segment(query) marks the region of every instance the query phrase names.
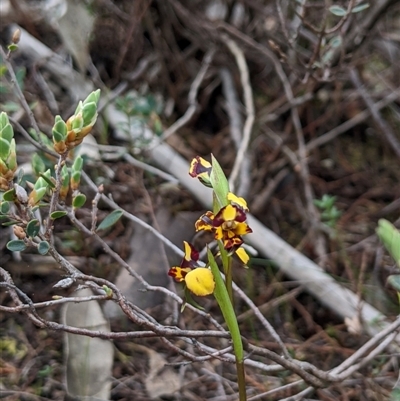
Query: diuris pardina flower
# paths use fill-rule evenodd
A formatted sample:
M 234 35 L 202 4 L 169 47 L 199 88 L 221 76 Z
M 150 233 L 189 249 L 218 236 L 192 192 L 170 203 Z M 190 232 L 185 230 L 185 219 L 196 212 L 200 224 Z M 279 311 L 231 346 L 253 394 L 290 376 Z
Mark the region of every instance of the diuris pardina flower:
M 253 232 L 246 222 L 246 214 L 249 210 L 245 200 L 228 191 L 227 200 L 231 203 L 219 211 L 216 216 L 210 211 L 205 213 L 196 223 L 196 231 L 204 230 L 214 232 L 215 239 L 222 239 L 225 248 L 229 251 L 234 251 L 243 264 L 247 264 L 249 257 L 244 249 L 239 247 L 243 242 L 241 236 Z M 198 178 L 205 186 L 212 187 L 211 180 L 212 164 L 197 155 L 191 162 L 189 172 L 190 177 Z
M 184 242 L 184 257 L 179 267 L 177 266 L 170 268 L 168 274 L 178 282 L 185 282 L 187 288 L 197 296 L 206 296 L 213 293 L 215 286 L 214 278 L 212 272 L 207 268 L 199 266 L 199 253 L 192 245 L 185 241 Z
M 233 249 L 237 249 L 243 242 L 242 235 L 248 234 L 252 232 L 251 228 L 246 224 L 246 214 L 244 210 L 235 204 L 229 204 L 224 207 L 215 215 L 212 212 L 208 211 L 197 220 L 195 226 L 197 231 L 205 230 L 214 232 L 214 236 L 216 240 L 223 240 L 224 248 L 229 251 Z
M 208 161 L 204 159 L 199 156 L 196 156 L 191 162 L 189 171 L 189 175 L 194 178 L 198 178 L 204 185 L 208 187 L 212 187 L 210 180 L 210 176 L 212 168 L 212 166 Z

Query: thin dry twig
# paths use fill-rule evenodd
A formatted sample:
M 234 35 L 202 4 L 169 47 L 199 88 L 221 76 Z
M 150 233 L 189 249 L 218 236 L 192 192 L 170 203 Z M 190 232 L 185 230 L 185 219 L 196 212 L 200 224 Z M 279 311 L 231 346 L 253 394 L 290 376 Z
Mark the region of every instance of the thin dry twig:
M 211 47 L 204 56 L 202 65 L 199 71 L 190 88 L 188 99 L 189 106 L 185 113 L 178 120 L 165 130 L 163 134 L 160 138 L 161 141 L 163 141 L 173 134 L 178 130 L 188 123 L 198 109 L 197 96 L 200 86 L 203 81 L 211 63 L 213 59 L 216 49 Z
M 373 119 L 376 124 L 389 145 L 400 160 L 400 142 L 397 138 L 390 125 L 383 119 L 371 97 L 365 89 L 362 82 L 360 77 L 356 69 L 352 68 L 350 71 L 350 77 L 352 82 L 356 88 L 361 97 L 364 101 Z
M 38 136 L 40 131 L 40 130 L 36 121 L 34 117 L 33 113 L 25 99 L 25 98 L 20 87 L 16 76 L 14 70 L 10 61 L 10 57 L 12 53 L 6 54 L 2 46 L 0 46 L 0 55 L 3 62 L 4 63 L 11 78 L 11 82 L 16 95 L 22 107 L 29 119 L 30 123 L 32 127 L 35 131 Z M 39 141 L 40 143 L 40 136 Z
M 277 393 L 283 392 L 298 386 L 302 385 L 304 382 L 303 380 L 297 380 L 297 381 L 290 383 L 268 391 L 249 398 L 248 397 L 248 401 L 253 401 L 266 399 L 263 397 L 275 395 Z
M 281 350 L 285 358 L 291 359 L 290 355 L 286 347 L 280 337 L 276 331 L 273 327 L 263 315 L 258 308 L 254 303 L 244 292 L 240 287 L 233 283 L 233 288 L 235 291 L 247 304 L 261 323 L 280 347 Z
M 341 364 L 330 372 L 333 374 L 338 374 L 344 371 L 354 365 L 356 361 L 364 355 L 369 350 L 374 347 L 378 344 L 386 337 L 395 332 L 400 326 L 400 316 L 395 321 L 382 330 L 374 336 L 361 347 L 352 355 Z
M 248 68 L 244 53 L 236 43 L 226 35 L 220 36 L 234 56 L 240 72 L 240 76 L 244 94 L 244 102 L 247 116 L 244 124 L 242 137 L 240 146 L 238 149 L 236 157 L 229 180 L 230 187 L 233 192 L 235 192 L 235 183 L 242 167 L 249 144 L 255 117 L 255 113 L 253 97 Z
M 352 128 L 356 126 L 367 119 L 371 115 L 370 110 L 367 109 L 359 113 L 355 116 L 347 121 L 322 135 L 312 140 L 307 143 L 306 148 L 308 152 L 330 142 L 338 136 L 348 131 Z M 394 91 L 378 102 L 374 104 L 375 110 L 378 111 L 392 103 L 396 100 L 400 98 L 400 91 Z
M 41 73 L 35 67 L 33 70 L 33 76 L 43 95 L 46 100 L 48 106 L 52 113 L 52 114 L 56 115 L 59 114 L 59 108 L 55 97 L 48 84 Z

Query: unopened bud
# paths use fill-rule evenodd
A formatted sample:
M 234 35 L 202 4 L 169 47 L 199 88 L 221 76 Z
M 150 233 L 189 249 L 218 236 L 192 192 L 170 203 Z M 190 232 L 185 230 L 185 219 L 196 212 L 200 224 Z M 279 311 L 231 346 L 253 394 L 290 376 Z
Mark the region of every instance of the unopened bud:
M 17 238 L 22 240 L 22 239 L 26 238 L 26 234 L 23 228 L 19 226 L 15 225 L 13 227 L 13 231 L 15 235 Z
M 21 36 L 21 31 L 22 30 L 19 29 L 15 30 L 12 36 L 11 41 L 14 44 L 18 44 L 20 40 Z

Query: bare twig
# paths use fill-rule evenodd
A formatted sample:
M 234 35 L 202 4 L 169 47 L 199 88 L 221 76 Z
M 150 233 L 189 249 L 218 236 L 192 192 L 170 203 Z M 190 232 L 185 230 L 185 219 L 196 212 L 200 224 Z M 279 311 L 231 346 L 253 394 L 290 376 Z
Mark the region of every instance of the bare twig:
M 321 146 L 331 141 L 340 135 L 346 132 L 352 128 L 356 126 L 367 119 L 371 115 L 369 110 L 365 110 L 357 114 L 355 117 L 354 117 L 324 134 L 312 140 L 307 143 L 306 148 L 308 152 Z M 378 111 L 392 103 L 397 99 L 400 99 L 400 91 L 394 91 L 387 96 L 383 99 L 376 103 L 375 102 L 374 108 Z
M 243 134 L 231 174 L 229 180 L 230 187 L 233 192 L 235 191 L 235 183 L 243 164 L 249 144 L 255 117 L 255 113 L 252 90 L 250 82 L 249 73 L 246 60 L 243 52 L 237 44 L 226 35 L 221 35 L 222 38 L 234 56 L 240 72 L 240 76 L 244 94 L 244 102 L 247 116 L 243 128 Z
M 98 108 L 98 112 L 101 112 L 108 104 L 113 103 L 115 99 L 122 95 L 129 86 L 129 84 L 135 81 L 141 77 L 147 70 L 151 62 L 155 61 L 156 57 L 153 55 L 144 58 L 139 61 L 135 69 L 127 75 L 122 77 L 125 79 L 117 85 L 109 94 L 105 99 L 101 99 Z
M 257 196 L 254 201 L 251 207 L 251 213 L 258 214 L 266 204 L 271 196 L 282 181 L 289 173 L 289 169 L 285 168 L 277 172 L 276 176 L 269 180 L 268 184 L 265 187 Z
M 205 54 L 202 65 L 199 71 L 190 88 L 188 99 L 189 106 L 185 113 L 174 123 L 168 128 L 164 132 L 160 139 L 163 141 L 164 140 L 173 134 L 179 129 L 189 122 L 197 110 L 198 106 L 197 100 L 197 96 L 200 86 L 204 79 L 208 69 L 213 59 L 215 52 L 215 48 L 212 48 Z
M 183 251 L 164 236 L 160 233 L 154 228 L 139 218 L 121 209 L 120 206 L 111 199 L 104 194 L 102 194 L 101 197 L 104 202 L 110 207 L 115 210 L 116 209 L 120 209 L 125 217 L 149 231 L 153 234 L 172 250 L 179 256 L 181 257 L 184 255 Z M 93 191 L 97 193 L 97 187 L 95 184 L 86 173 L 82 170 L 82 176 L 87 184 L 90 186 Z
M 37 135 L 39 135 L 40 130 L 34 117 L 33 113 L 25 99 L 25 98 L 20 87 L 16 76 L 14 70 L 10 61 L 10 56 L 5 53 L 2 46 L 0 46 L 0 55 L 6 67 L 8 72 L 10 75 L 14 90 L 21 105 L 28 117 L 30 121 L 31 127 L 35 130 Z M 39 141 L 40 143 L 40 138 Z
M 332 370 L 330 374 L 338 374 L 343 372 L 347 369 L 354 365 L 356 361 L 364 355 L 369 350 L 374 347 L 378 344 L 386 337 L 395 332 L 400 326 L 400 316 L 395 321 L 379 332 L 362 346 L 356 352 L 340 365 Z
M 34 68 L 33 71 L 33 75 L 36 81 L 36 82 L 44 96 L 47 102 L 49 108 L 54 115 L 59 114 L 59 110 L 57 102 L 54 95 L 45 79 L 44 79 L 42 74 L 38 70 Z
M 148 172 L 157 176 L 171 183 L 178 184 L 178 180 L 174 177 L 157 168 L 146 163 L 140 161 L 135 158 L 130 154 L 129 153 L 125 153 L 123 157 L 128 162 L 134 166 Z
M 280 392 L 286 391 L 295 387 L 299 386 L 305 382 L 302 380 L 298 380 L 296 381 L 279 387 L 257 395 L 252 397 L 248 398 L 248 401 L 253 401 L 266 399 L 264 397 L 273 395 Z
M 400 142 L 397 138 L 391 127 L 381 116 L 375 104 L 368 93 L 365 89 L 362 83 L 359 74 L 353 67 L 350 71 L 350 77 L 353 83 L 360 95 L 364 101 L 372 117 L 382 134 L 397 156 L 400 160 Z
M 244 300 L 254 313 L 254 314 L 272 337 L 277 343 L 280 347 L 283 354 L 285 358 L 290 359 L 291 358 L 287 349 L 283 342 L 276 331 L 268 321 L 263 315 L 254 303 L 244 292 L 240 287 L 233 283 L 233 288 L 238 295 Z

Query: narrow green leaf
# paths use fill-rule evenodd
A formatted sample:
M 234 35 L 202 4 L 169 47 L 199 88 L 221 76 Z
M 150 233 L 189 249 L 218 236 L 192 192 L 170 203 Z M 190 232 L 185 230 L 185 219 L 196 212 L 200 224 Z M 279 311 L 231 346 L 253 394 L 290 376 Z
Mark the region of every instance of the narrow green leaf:
M 50 246 L 48 242 L 46 241 L 41 241 L 38 246 L 38 252 L 42 255 L 46 255 L 49 250 Z
M 67 132 L 67 128 L 66 124 L 62 118 L 58 114 L 55 118 L 55 123 L 52 129 L 53 138 L 57 143 L 65 140 L 66 138 Z
M 40 176 L 52 189 L 55 188 L 55 185 L 51 179 L 52 178 L 50 178 L 43 173 L 38 174 L 40 175 Z
M 31 164 L 36 175 L 38 176 L 46 170 L 45 164 L 41 156 L 40 157 L 38 153 L 35 153 L 32 158 Z
M 40 224 L 38 220 L 37 219 L 33 219 L 28 223 L 26 228 L 26 232 L 29 237 L 33 238 L 37 236 L 40 230 Z
M 65 138 L 62 134 L 57 131 L 53 130 L 52 134 L 53 134 L 54 141 L 57 143 L 62 142 Z
M 0 137 L 0 158 L 2 158 L 5 162 L 7 158 L 8 158 L 10 150 L 10 142 L 7 141 L 7 140 Z
M 123 211 L 119 209 L 118 209 L 112 212 L 107 216 L 105 218 L 100 224 L 97 229 L 97 231 L 99 230 L 103 230 L 110 227 L 116 223 L 121 217 L 123 213 Z
M 400 233 L 393 224 L 388 221 L 384 219 L 380 219 L 378 223 L 378 227 L 376 231 L 378 236 L 399 267 L 400 267 Z
M 93 102 L 96 104 L 97 104 L 100 96 L 100 89 L 96 89 L 98 90 L 91 92 L 83 102 L 83 105 L 85 105 L 89 103 Z
M 74 116 L 74 117 L 71 121 L 72 130 L 76 131 L 74 132 L 79 132 L 83 127 L 83 120 L 82 116 L 78 114 L 79 115 Z
M 10 52 L 15 51 L 18 49 L 18 45 L 13 43 L 13 44 L 8 45 L 8 49 Z
M 73 198 L 72 205 L 75 209 L 83 207 L 86 201 L 86 196 L 83 194 L 79 194 Z
M 9 122 L 9 120 L 6 111 L 5 113 L 4 111 L 0 113 L 0 130 L 2 130 Z M 7 72 L 7 68 L 5 65 L 1 64 L 1 76 L 2 76 Z
M 396 290 L 400 292 L 400 274 L 393 274 L 395 275 L 390 275 L 387 279 L 387 283 L 393 287 Z
M 5 201 L 1 203 L 0 208 L 0 213 L 4 215 L 8 213 L 10 209 L 10 205 L 9 202 Z
M 43 187 L 36 189 L 30 193 L 30 198 L 32 198 L 33 203 L 36 204 L 43 198 L 46 193 L 47 189 L 47 187 Z
M 73 164 L 72 169 L 74 171 L 81 171 L 83 166 L 83 158 L 81 156 L 77 156 Z
M 7 249 L 8 249 L 13 252 L 15 252 L 22 251 L 26 249 L 26 244 L 21 240 L 12 240 L 7 243 Z
M 1 127 L 1 132 L 0 137 L 7 141 L 7 142 L 11 142 L 12 139 L 14 135 L 14 132 L 12 126 L 9 124 L 11 123 L 6 123 L 6 124 L 2 129 Z
M 1 225 L 6 227 L 14 225 L 20 223 L 17 221 L 12 220 L 10 221 L 9 221 L 2 223 L 3 224 Z
M 12 189 L 8 191 L 3 194 L 3 200 L 7 201 L 12 202 L 15 200 L 15 188 L 12 188 Z
M 214 276 L 215 286 L 214 295 L 218 303 L 232 337 L 233 345 L 236 358 L 240 364 L 244 358 L 243 346 L 240 332 L 235 312 L 231 302 L 222 276 L 211 250 L 207 249 L 207 254 L 211 269 Z
M 97 118 L 97 106 L 94 102 L 90 102 L 85 104 L 82 111 L 83 117 L 83 122 L 84 126 L 86 126 L 92 123 L 92 121 L 96 116 Z
M 16 179 L 16 180 L 19 185 L 22 181 L 25 175 L 25 172 L 23 168 L 19 168 L 18 171 Z
M 341 46 L 343 42 L 342 36 L 338 35 L 337 35 L 333 37 L 332 38 L 329 42 L 330 46 L 333 48 L 337 48 Z M 335 199 L 336 201 L 336 197 L 334 197 Z
M 355 7 L 350 11 L 353 13 L 357 13 L 362 11 L 368 8 L 369 8 L 370 5 L 367 3 L 363 4 L 361 4 Z
M 67 212 L 65 211 L 56 211 L 52 213 L 51 212 L 50 218 L 53 220 L 55 220 L 59 218 L 63 217 L 67 215 Z
M 346 15 L 347 13 L 347 11 L 343 8 L 342 7 L 337 5 L 332 5 L 334 6 L 329 7 L 329 11 L 333 14 L 341 17 Z
M 229 184 L 227 179 L 220 165 L 216 159 L 213 155 L 211 155 L 212 161 L 212 170 L 210 176 L 210 180 L 219 205 L 220 209 L 225 206 L 229 204 L 227 197 L 229 190 Z

